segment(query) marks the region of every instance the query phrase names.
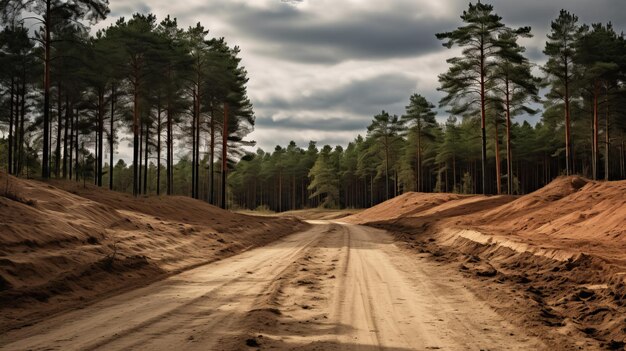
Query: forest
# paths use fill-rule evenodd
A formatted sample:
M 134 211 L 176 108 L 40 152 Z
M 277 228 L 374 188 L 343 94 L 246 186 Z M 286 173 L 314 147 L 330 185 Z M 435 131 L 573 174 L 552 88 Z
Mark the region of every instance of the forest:
M 626 179 L 625 154 L 626 126 L 626 43 L 623 33 L 616 33 L 611 23 L 580 24 L 577 16 L 563 9 L 552 22 L 543 53 L 548 57 L 543 66 L 530 62 L 521 41 L 532 36 L 530 27 L 510 28 L 488 3 L 471 4 L 461 17 L 463 25 L 449 32 L 436 34 L 446 48 L 462 48 L 462 55 L 448 59 L 449 69 L 439 75 L 440 89 L 446 96 L 437 104 L 450 115 L 443 123 L 438 122 L 435 104 L 417 93 L 408 97 L 405 113 L 399 117 L 384 111 L 374 116 L 366 131 L 345 147 L 327 145 L 318 150 L 313 140 L 305 149 L 296 145 L 278 146 L 272 151 L 246 155 L 236 166 L 230 180 L 235 205 L 247 208 L 267 208 L 278 211 L 317 206 L 359 208 L 370 207 L 405 192 L 450 192 L 466 194 L 526 194 L 545 186 L 558 176 L 578 174 L 596 180 Z M 539 122 L 533 125 L 524 117 L 539 116 Z
M 625 153 L 626 127 L 626 43 L 622 33 L 617 33 L 611 23 L 580 24 L 577 16 L 563 9 L 553 21 L 543 51 L 548 61 L 542 66 L 530 61 L 522 42 L 533 35 L 530 27 L 510 28 L 489 4 L 472 4 L 461 14 L 462 26 L 436 35 L 444 47 L 462 49 L 460 56 L 447 59 L 449 69 L 438 76 L 444 99 L 433 103 L 417 92 L 407 97 L 406 111 L 400 116 L 383 111 L 375 115 L 366 130 L 346 146 L 296 145 L 276 146 L 275 150 L 250 152 L 255 143 L 245 138 L 255 128 L 253 106 L 247 95 L 247 73 L 241 62 L 239 47 L 230 47 L 224 38 L 212 38 L 201 24 L 184 29 L 170 16 L 159 20 L 153 14 L 134 14 L 92 34 L 90 26 L 110 14 L 107 0 L 1 0 L 0 67 L 0 167 L 17 177 L 70 179 L 136 195 L 185 195 L 224 207 L 282 211 L 311 207 L 369 207 L 407 191 L 476 194 L 524 194 L 536 190 L 560 175 L 578 174 L 594 179 L 626 179 Z M 132 145 L 132 160 L 115 159 L 116 150 L 124 143 Z M 437 106 L 447 112 L 445 123 L 437 119 Z M 536 115 L 540 122 L 531 125 L 526 117 Z
M 91 35 L 89 25 L 103 19 L 109 12 L 108 1 L 73 1 L 40 0 L 36 1 L 1 1 L 3 28 L 0 38 L 2 131 L 0 163 L 10 174 L 27 177 L 73 179 L 135 194 L 185 194 L 224 206 L 225 184 L 227 159 L 238 159 L 244 153 L 240 147 L 251 144 L 243 139 L 253 129 L 254 117 L 246 91 L 247 73 L 240 63 L 239 47 L 230 47 L 224 38 L 208 38 L 208 31 L 200 23 L 186 29 L 180 28 L 176 19 L 169 16 L 159 21 L 153 14 L 135 14 L 130 19 L 119 18 L 114 24 Z M 132 145 L 132 163 L 113 159 L 120 142 Z M 218 185 L 201 190 L 201 177 L 209 177 L 208 183 Z

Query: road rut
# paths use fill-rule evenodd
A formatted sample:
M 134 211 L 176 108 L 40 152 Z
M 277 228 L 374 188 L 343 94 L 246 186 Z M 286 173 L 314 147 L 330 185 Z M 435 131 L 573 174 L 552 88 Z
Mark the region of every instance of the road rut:
M 59 315 L 32 326 L 12 331 L 0 337 L 0 349 L 5 350 L 236 350 L 249 348 L 246 344 L 262 349 L 357 350 L 536 350 L 545 348 L 541 341 L 514 327 L 469 291 L 459 274 L 435 263 L 423 256 L 397 247 L 389 234 L 381 230 L 339 222 L 313 221 L 314 226 L 309 230 L 292 235 L 265 247 L 257 248 L 227 259 L 190 270 L 145 287 L 104 300 L 82 309 Z

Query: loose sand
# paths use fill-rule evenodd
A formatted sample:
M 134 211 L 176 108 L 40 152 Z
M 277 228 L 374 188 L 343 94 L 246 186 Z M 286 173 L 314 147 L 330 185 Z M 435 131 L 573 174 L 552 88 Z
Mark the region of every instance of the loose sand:
M 390 351 L 417 350 L 530 350 L 547 349 L 543 342 L 510 324 L 466 288 L 461 274 L 447 271 L 412 252 L 398 248 L 389 234 L 373 228 L 317 221 L 311 229 L 289 236 L 266 246 L 176 275 L 148 286 L 102 301 L 83 309 L 60 315 L 29 328 L 10 332 L 0 344 L 0 349 L 15 350 L 38 349 L 87 350 L 242 350 L 253 349 L 337 351 L 341 350 Z
M 625 349 L 626 331 L 626 182 L 593 182 L 577 177 L 560 178 L 537 192 L 522 197 L 408 193 L 364 211 L 296 211 L 276 218 L 233 214 L 185 197 L 138 198 L 66 182 L 44 183 L 11 179 L 7 188 L 5 176 L 0 178 L 0 210 L 0 348 L 13 349 L 56 347 L 63 349 L 204 349 L 235 350 L 253 348 L 321 350 L 497 349 L 564 350 Z M 304 224 L 296 218 L 336 219 Z
M 577 177 L 562 177 L 536 192 L 522 197 L 408 193 L 343 220 L 350 222 L 365 224 L 390 230 L 409 247 L 419 252 L 430 253 L 436 261 L 449 264 L 478 282 L 474 290 L 510 320 L 535 329 L 542 335 L 553 335 L 562 345 L 573 342 L 574 346 L 586 349 L 623 349 L 626 341 L 626 190 L 626 181 L 608 182 L 595 182 Z
M 241 215 L 222 210 L 203 202 L 184 197 L 150 197 L 134 199 L 130 196 L 72 182 L 58 182 L 46 183 L 18 179 L 0 174 L 0 332 L 28 324 L 71 306 L 85 303 L 162 278 L 166 275 L 236 254 L 253 247 L 265 245 L 288 234 L 304 229 L 308 225 L 294 219 L 281 219 Z

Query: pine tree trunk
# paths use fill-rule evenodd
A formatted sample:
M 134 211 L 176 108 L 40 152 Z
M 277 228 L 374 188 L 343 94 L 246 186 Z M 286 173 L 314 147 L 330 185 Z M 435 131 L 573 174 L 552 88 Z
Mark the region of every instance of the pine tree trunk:
M 113 84 L 111 88 L 111 104 L 110 127 L 110 138 L 109 143 L 110 153 L 109 158 L 110 156 L 109 169 L 109 189 L 113 191 L 113 182 L 114 160 L 114 142 L 115 138 L 114 127 L 115 105 L 115 98 L 116 100 L 115 91 L 115 85 Z
M 252 182 L 250 190 L 250 196 L 247 203 L 248 209 L 253 210 L 256 208 L 257 194 L 257 183 L 255 178 Z
M 8 147 L 8 161 L 7 170 L 8 174 L 14 174 L 13 167 L 13 134 L 14 112 L 14 90 L 15 86 L 14 81 L 14 77 L 12 77 L 11 80 L 10 92 L 9 109 L 10 110 L 9 117 L 9 124 Z
M 480 95 L 481 117 L 481 130 L 482 152 L 482 190 L 483 194 L 487 194 L 486 181 L 486 174 L 487 176 L 486 167 L 487 158 L 486 149 L 486 106 L 485 77 L 486 79 L 485 64 L 484 41 L 481 37 L 480 60 Z
M 570 110 L 569 87 L 569 69 L 567 64 L 568 58 L 566 55 L 565 60 L 566 63 L 565 68 L 565 78 L 564 76 L 565 94 L 564 98 L 565 104 L 565 129 L 566 159 L 566 175 L 570 175 L 573 171 L 573 159 L 571 143 L 570 136 L 571 135 L 570 128 Z
M 449 170 L 448 172 L 448 167 L 447 160 L 444 165 L 445 169 L 445 192 L 448 193 L 449 193 L 449 183 L 448 176 Z
M 145 134 L 145 159 L 144 163 L 143 182 L 143 194 L 145 195 L 147 194 L 148 172 L 149 150 L 149 123 L 150 122 L 146 121 Z
M 197 112 L 196 121 L 196 125 L 195 130 L 196 134 L 195 139 L 196 139 L 195 160 L 196 160 L 195 167 L 195 198 L 198 199 L 199 197 L 199 175 L 200 153 L 200 125 L 201 127 L 200 118 L 200 89 L 198 84 L 197 100 L 196 101 L 197 105 L 196 114 Z
M 506 147 L 507 151 L 507 194 L 512 195 L 513 176 L 512 171 L 512 156 L 511 133 L 511 125 L 510 102 L 509 80 L 506 76 L 506 88 L 506 99 L 505 103 L 506 113 L 506 125 L 507 143 Z
M 15 118 L 15 131 L 16 129 L 15 135 L 13 139 L 13 171 L 16 176 L 20 175 L 18 164 L 20 162 L 19 147 L 19 132 L 17 132 L 19 129 L 20 117 L 21 91 L 19 82 L 17 80 L 15 90 L 16 88 L 15 95 L 16 93 L 15 100 L 15 112 L 14 110 Z
M 191 197 L 196 199 L 195 186 L 196 182 L 195 181 L 195 172 L 196 158 L 195 160 L 196 152 L 195 154 L 196 146 L 196 134 L 195 130 L 196 126 L 196 120 L 197 114 L 196 107 L 197 109 L 196 100 L 197 100 L 195 87 L 194 89 L 193 94 L 193 100 L 192 123 L 192 127 L 191 131 L 192 135 L 192 165 L 191 169 L 192 175 L 191 188 L 192 186 L 191 193 Z
M 496 192 L 499 196 L 501 193 L 501 167 L 500 154 L 499 141 L 498 134 L 499 136 L 497 117 L 496 115 L 495 120 L 495 132 L 494 130 L 495 136 L 495 147 L 496 169 L 496 176 L 497 192 Z
M 621 152 L 620 159 L 620 168 L 622 179 L 626 179 L 626 149 L 624 148 L 626 143 L 624 136 L 624 134 L 622 131 L 622 144 L 620 148 L 620 154 Z
M 75 165 L 74 172 L 75 180 L 78 181 L 79 179 L 79 172 L 78 174 L 79 166 L 79 155 L 80 151 L 79 146 L 79 119 L 80 117 L 78 108 L 76 108 L 75 127 L 76 134 L 75 139 Z
M 224 103 L 224 117 L 222 135 L 222 161 L 221 190 L 221 207 L 225 210 L 227 206 L 226 201 L 226 194 L 227 166 L 227 152 L 228 144 L 227 146 L 228 136 L 228 121 L 229 107 L 227 103 Z
M 576 159 L 575 154 L 576 150 L 571 144 L 570 146 L 572 149 L 571 155 L 572 159 L 572 174 L 576 173 Z M 582 160 L 581 158 L 581 162 L 582 164 Z M 582 166 L 581 167 L 582 169 Z
M 23 74 L 23 82 L 21 92 L 21 98 L 20 102 L 21 104 L 20 113 L 19 138 L 19 142 L 17 146 L 18 155 L 17 162 L 17 174 L 22 174 L 22 170 L 25 159 L 24 152 L 24 144 L 25 128 L 24 128 L 26 112 L 26 79 L 24 71 Z M 27 171 L 28 173 L 28 165 L 26 165 Z
M 453 192 L 456 187 L 457 182 L 456 169 L 456 158 L 454 153 L 453 156 L 452 162 L 453 174 Z
M 209 163 L 210 161 L 209 170 L 209 203 L 215 205 L 215 191 L 214 187 L 215 183 L 214 177 L 215 171 L 214 167 L 215 162 L 214 158 L 215 152 L 215 118 L 213 105 L 211 102 L 211 111 L 210 130 L 210 134 Z
M 599 150 L 598 129 L 599 125 L 598 106 L 598 100 L 599 88 L 598 83 L 596 80 L 594 83 L 593 98 L 593 136 L 592 159 L 592 175 L 594 180 L 598 180 L 598 172 Z
M 606 107 L 605 118 L 605 155 L 604 164 L 605 172 L 604 176 L 605 181 L 610 181 L 610 167 L 609 169 L 610 161 L 610 134 L 609 111 L 610 108 L 608 98 L 608 86 L 605 96 L 605 103 Z
M 42 164 L 42 177 L 44 180 L 49 178 L 50 174 L 49 155 L 49 146 L 50 118 L 49 114 L 50 110 L 50 83 L 51 39 L 51 30 L 52 26 L 51 19 L 51 4 L 52 0 L 46 0 L 46 8 L 44 22 L 44 94 L 43 117 L 43 141 Z
M 295 174 L 293 174 L 292 177 L 292 184 L 291 209 L 294 210 L 297 208 L 295 206 L 296 202 L 296 181 Z
M 57 179 L 60 178 L 60 168 L 61 146 L 62 119 L 62 93 L 60 80 L 57 85 L 57 136 L 55 152 L 55 176 Z
M 139 129 L 140 127 L 139 136 L 139 154 L 138 152 L 139 163 L 138 168 L 139 166 L 138 172 L 139 170 L 138 177 L 138 190 L 137 188 L 138 195 L 142 194 L 142 190 L 143 186 L 142 187 L 143 175 L 143 148 L 144 142 L 143 144 L 144 136 L 144 130 L 143 121 L 140 120 L 140 122 Z
M 417 183 L 416 189 L 417 193 L 422 191 L 422 181 L 421 177 L 422 173 L 421 165 L 422 167 L 421 156 L 421 124 L 419 120 L 418 123 L 418 133 L 417 137 L 418 141 L 417 150 L 417 154 L 416 175 L 416 179 Z
M 173 154 L 172 115 L 171 99 L 169 90 L 168 90 L 167 113 L 167 128 L 166 145 L 167 161 L 166 159 L 167 167 L 167 195 L 173 195 Z M 168 69 L 168 76 L 172 74 L 170 72 Z
M 72 180 L 73 170 L 74 164 L 73 162 L 74 142 L 75 127 L 73 111 L 73 106 L 70 106 L 70 113 L 69 120 L 70 126 L 69 149 L 68 171 L 69 175 L 69 180 Z
M 371 176 L 370 174 L 370 207 L 373 207 L 374 205 L 374 176 Z
M 157 196 L 160 195 L 160 191 L 161 169 L 161 136 L 162 130 L 161 111 L 160 98 L 157 108 L 157 173 L 156 188 L 156 192 Z
M 385 192 L 386 200 L 390 199 L 389 198 L 389 154 L 388 141 L 386 135 L 385 137 L 385 177 L 386 187 Z
M 133 195 L 138 197 L 140 188 L 139 187 L 139 161 L 140 163 L 139 150 L 140 145 L 139 140 L 139 130 L 140 126 L 139 111 L 139 85 L 138 76 L 136 73 L 135 78 L 134 86 L 133 109 Z
M 99 135 L 98 131 L 100 127 L 100 122 L 98 119 L 96 127 L 96 130 L 94 130 L 94 137 L 96 141 L 95 146 L 95 154 L 93 166 L 92 172 L 93 170 L 93 179 L 94 185 L 96 185 L 97 187 L 98 181 L 98 155 L 99 155 L 98 151 L 99 139 Z
M 279 171 L 278 184 L 278 212 L 282 212 L 282 173 L 283 172 Z
M 398 193 L 398 189 L 399 185 L 398 178 L 397 169 L 394 169 L 394 197 L 396 197 Z
M 63 144 L 62 168 L 63 179 L 67 179 L 67 153 L 68 137 L 69 117 L 70 113 L 69 98 L 69 94 L 66 94 L 65 105 L 64 129 Z
M 98 143 L 97 150 L 98 150 L 96 159 L 97 165 L 96 170 L 97 186 L 102 188 L 103 159 L 103 150 L 104 128 L 104 116 L 105 112 L 104 107 L 105 102 L 104 99 L 104 89 L 100 89 L 98 93 Z
M 21 102 L 20 99 L 22 94 L 21 93 L 19 81 L 17 80 L 15 90 L 16 88 L 15 95 L 16 93 L 15 100 L 15 112 L 14 110 L 15 118 L 15 131 L 16 129 L 15 135 L 13 139 L 13 171 L 16 176 L 19 176 L 20 174 L 18 165 L 20 161 L 19 148 L 19 133 L 16 131 L 19 129 L 20 117 L 20 106 Z

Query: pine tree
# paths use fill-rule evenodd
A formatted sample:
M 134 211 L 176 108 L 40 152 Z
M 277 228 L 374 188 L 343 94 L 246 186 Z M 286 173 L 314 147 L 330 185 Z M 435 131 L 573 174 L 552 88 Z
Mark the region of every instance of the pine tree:
M 47 179 L 50 175 L 50 165 L 49 161 L 50 149 L 50 110 L 51 80 L 50 73 L 53 59 L 52 55 L 53 31 L 62 28 L 68 24 L 82 26 L 80 20 L 85 19 L 93 22 L 105 18 L 109 11 L 107 0 L 72 0 L 68 1 L 58 0 L 17 0 L 13 1 L 4 1 L 0 3 L 0 10 L 3 20 L 7 21 L 10 17 L 24 13 L 28 13 L 30 17 L 34 19 L 41 24 L 40 33 L 44 51 L 43 92 L 44 97 L 43 108 L 43 143 L 42 178 Z
M 592 143 L 592 175 L 594 180 L 599 178 L 600 149 L 599 144 L 599 136 L 601 107 L 605 108 L 604 118 L 605 148 L 604 160 L 605 164 L 604 171 L 607 181 L 609 176 L 609 161 L 610 139 L 609 133 L 610 129 L 610 103 L 614 98 L 619 85 L 620 61 L 622 59 L 620 50 L 623 43 L 618 37 L 610 23 L 605 26 L 599 23 L 592 25 L 591 31 L 587 31 L 586 27 L 582 26 L 581 34 L 575 45 L 575 53 L 574 62 L 581 67 L 581 83 L 585 85 L 590 94 L 593 118 L 592 128 L 593 132 Z
M 522 37 L 527 38 L 531 36 L 529 31 L 522 31 L 514 32 L 509 30 L 502 33 L 498 38 L 501 49 L 498 53 L 494 77 L 495 93 L 494 101 L 502 106 L 506 120 L 507 194 L 513 194 L 513 168 L 511 138 L 511 121 L 513 117 L 524 113 L 532 115 L 538 112 L 529 107 L 528 103 L 539 103 L 538 92 L 539 79 L 532 76 L 531 71 L 531 64 L 523 54 L 526 49 L 518 45 L 518 38 Z M 497 175 L 498 183 L 500 178 L 500 171 Z M 498 184 L 498 194 L 501 188 Z
M 0 57 L 0 77 L 2 85 L 6 87 L 3 97 L 8 96 L 8 101 L 5 100 L 9 116 L 6 122 L 8 126 L 7 155 L 7 170 L 9 174 L 20 175 L 24 161 L 24 157 L 26 112 L 27 106 L 26 102 L 28 86 L 33 84 L 35 74 L 39 73 L 30 67 L 36 66 L 36 54 L 33 41 L 29 38 L 27 29 L 21 25 L 7 25 L 0 34 L 0 48 L 3 53 Z
M 405 131 L 397 115 L 392 116 L 388 113 L 382 110 L 381 114 L 376 115 L 371 123 L 368 127 L 368 137 L 374 141 L 371 147 L 371 152 L 378 154 L 382 161 L 381 170 L 385 178 L 385 190 L 384 192 L 386 200 L 390 199 L 389 184 L 390 176 L 389 172 L 393 165 L 392 158 L 395 154 L 393 152 L 395 147 L 401 139 L 401 134 Z
M 566 165 L 565 170 L 568 175 L 573 173 L 571 139 L 571 105 L 572 92 L 574 89 L 573 80 L 577 73 L 577 68 L 574 62 L 576 43 L 581 34 L 581 30 L 578 24 L 578 17 L 565 10 L 561 10 L 558 18 L 551 23 L 551 33 L 549 33 L 545 48 L 543 52 L 548 56 L 548 60 L 543 69 L 548 76 L 550 88 L 550 92 L 545 96 L 554 103 L 556 101 L 563 101 L 564 105 L 565 125 L 565 143 Z
M 423 160 L 422 156 L 423 152 L 423 139 L 432 141 L 435 138 L 431 128 L 438 126 L 435 118 L 436 114 L 433 110 L 435 106 L 429 102 L 422 96 L 418 94 L 413 94 L 410 98 L 409 104 L 406 108 L 406 114 L 402 116 L 402 122 L 411 129 L 411 133 L 415 134 L 417 142 L 416 151 L 416 162 L 415 173 L 416 185 L 415 189 L 419 192 L 422 191 L 423 175 L 422 164 Z
M 122 17 L 115 25 L 107 28 L 106 35 L 112 38 L 117 43 L 116 47 L 122 63 L 121 69 L 125 77 L 130 83 L 130 92 L 133 107 L 132 114 L 133 152 L 133 167 L 134 179 L 133 193 L 136 197 L 141 192 L 139 175 L 140 153 L 140 144 L 139 137 L 143 121 L 142 117 L 146 114 L 147 106 L 143 106 L 145 103 L 148 75 L 157 74 L 158 70 L 154 70 L 157 62 L 158 37 L 155 32 L 156 17 L 151 14 L 147 15 L 135 14 L 127 23 Z
M 166 192 L 169 196 L 173 194 L 174 146 L 174 126 L 180 123 L 182 112 L 186 109 L 187 102 L 182 93 L 184 85 L 191 73 L 189 67 L 191 67 L 191 57 L 188 56 L 184 31 L 178 27 L 177 20 L 167 16 L 159 25 L 156 30 L 162 41 L 168 48 L 163 54 L 163 58 L 164 64 L 162 65 L 163 75 L 166 79 L 160 81 L 160 85 L 164 91 L 163 93 L 165 101 L 164 106 L 166 117 L 165 125 L 166 177 Z M 160 144 L 156 148 L 160 152 Z
M 460 192 L 460 188 L 457 173 L 457 163 L 461 161 L 460 158 L 463 152 L 461 134 L 459 126 L 457 124 L 457 120 L 454 116 L 450 116 L 445 123 L 443 141 L 438 146 L 436 162 L 440 163 L 449 164 L 452 171 L 452 192 Z
M 327 208 L 336 208 L 339 204 L 340 193 L 339 192 L 339 181 L 337 176 L 338 166 L 333 160 L 332 149 L 329 145 L 325 145 L 322 149 L 315 163 L 311 169 L 309 175 L 311 182 L 308 188 L 312 193 L 309 198 L 321 197 L 322 199 L 320 206 Z
M 440 90 L 446 92 L 447 96 L 442 99 L 440 105 L 452 105 L 450 112 L 456 115 L 472 114 L 479 110 L 481 123 L 482 153 L 482 193 L 487 194 L 486 173 L 487 152 L 486 127 L 488 96 L 493 80 L 492 73 L 494 66 L 494 60 L 500 48 L 497 38 L 499 34 L 507 30 L 501 20 L 502 18 L 493 12 L 493 6 L 479 2 L 475 4 L 470 3 L 468 10 L 464 11 L 460 18 L 467 24 L 451 32 L 440 33 L 436 35 L 439 40 L 446 40 L 443 45 L 448 48 L 455 46 L 463 47 L 462 56 L 446 60 L 451 66 L 448 72 L 438 76 L 441 83 Z M 517 31 L 526 31 L 524 27 Z

